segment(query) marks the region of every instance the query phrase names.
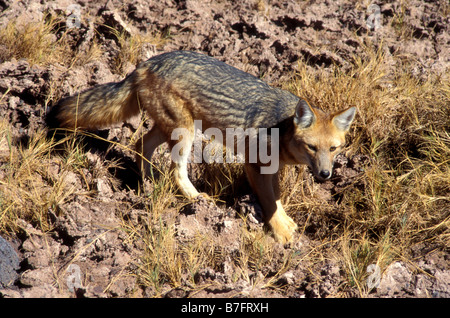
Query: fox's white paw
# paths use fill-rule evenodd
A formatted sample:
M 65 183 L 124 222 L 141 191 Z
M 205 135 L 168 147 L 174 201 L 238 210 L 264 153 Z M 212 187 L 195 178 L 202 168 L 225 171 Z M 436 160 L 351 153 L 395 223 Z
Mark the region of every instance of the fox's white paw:
M 288 216 L 283 211 L 282 213 L 278 212 L 275 213 L 268 223 L 273 232 L 273 234 L 276 240 L 281 243 L 284 244 L 291 241 L 293 235 L 297 228 L 297 224 Z

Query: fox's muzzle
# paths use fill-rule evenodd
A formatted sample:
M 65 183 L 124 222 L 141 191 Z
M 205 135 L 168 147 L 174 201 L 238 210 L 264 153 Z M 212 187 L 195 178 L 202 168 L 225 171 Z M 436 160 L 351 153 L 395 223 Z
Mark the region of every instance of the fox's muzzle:
M 314 174 L 319 180 L 323 181 L 331 178 L 333 169 L 334 159 L 329 157 L 331 156 L 327 153 L 321 151 L 317 153 L 317 157 L 316 158 L 312 160 L 313 165 L 312 169 Z

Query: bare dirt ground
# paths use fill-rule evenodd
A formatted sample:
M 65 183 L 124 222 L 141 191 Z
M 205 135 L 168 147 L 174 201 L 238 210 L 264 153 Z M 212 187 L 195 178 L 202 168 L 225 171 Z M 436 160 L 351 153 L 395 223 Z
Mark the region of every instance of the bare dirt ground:
M 67 198 L 47 210 L 45 223 L 51 225 L 48 233 L 39 226 L 44 221 L 23 217 L 17 224 L 16 233 L 1 233 L 0 248 L 0 296 L 7 297 L 359 297 L 361 288 L 350 283 L 346 269 L 330 255 L 312 263 L 311 257 L 340 219 L 326 214 L 300 218 L 307 223 L 300 238 L 290 245 L 282 246 L 269 239 L 271 258 L 260 265 L 257 258 L 247 261 L 246 275 L 239 271 L 243 246 L 251 250 L 248 255 L 258 255 L 258 248 L 247 243 L 242 229 L 264 233 L 259 217 L 259 206 L 254 196 L 243 190 L 235 193 L 235 197 L 216 204 L 205 200 L 185 204 L 181 209 L 173 202 L 157 220 L 149 221 L 149 193 L 157 190 L 148 179 L 139 185 L 133 154 L 125 148 L 98 141 L 88 142 L 84 165 L 76 173 L 64 171 L 60 161 L 50 156 L 45 174 L 37 187 L 44 188 L 64 174 L 65 184 L 69 184 Z M 449 8 L 440 1 L 403 1 L 379 4 L 379 11 L 368 11 L 368 3 L 361 1 L 171 1 L 114 1 L 83 1 L 0 1 L 0 28 L 17 17 L 34 22 L 45 18 L 46 14 L 68 17 L 72 14 L 81 21 L 69 33 L 73 51 L 87 51 L 94 41 L 103 53 L 85 63 L 79 61 L 69 68 L 57 63 L 36 64 L 24 59 L 0 60 L 0 112 L 11 126 L 8 139 L 0 139 L 0 181 L 5 182 L 10 148 L 28 144 L 36 132 L 45 128 L 44 114 L 50 103 L 47 96 L 65 96 L 98 84 L 119 80 L 134 68 L 136 63 L 159 53 L 180 49 L 203 52 L 278 85 L 288 81 L 300 60 L 305 60 L 313 73 L 316 68 L 331 69 L 332 65 L 348 71 L 352 57 L 364 54 L 364 43 L 382 41 L 386 60 L 393 70 L 398 66 L 398 57 L 413 58 L 416 64 L 414 77 L 450 68 Z M 438 249 L 424 242 L 411 248 L 414 262 L 398 259 L 383 270 L 376 288 L 364 295 L 370 297 L 450 297 L 450 276 L 448 247 Z M 151 285 L 152 275 L 140 276 L 146 263 L 144 255 L 156 255 L 155 251 L 149 251 L 148 242 L 159 235 L 148 235 L 147 240 L 133 239 L 134 232 L 142 228 L 167 229 L 170 223 L 173 239 L 181 245 L 196 241 L 200 233 L 214 241 L 217 247 L 210 253 L 216 265 L 180 272 L 178 282 L 160 280 Z M 315 185 L 320 199 L 338 205 L 336 194 L 344 190 L 369 163 L 367 155 L 357 153 L 349 157 L 342 155 L 338 158 L 335 180 Z M 120 44 L 111 32 L 110 26 L 125 35 L 142 32 L 159 34 L 166 40 L 159 44 L 144 44 L 138 54 L 138 60 L 116 65 Z M 119 145 L 127 145 L 140 122 L 136 121 L 100 131 L 102 137 Z M 193 181 L 207 193 L 209 189 L 200 178 Z M 293 266 L 287 266 L 287 259 L 304 259 Z M 68 11 L 68 6 L 76 4 L 75 11 Z M 403 35 L 401 27 L 408 30 L 408 36 Z M 120 169 L 110 164 L 116 159 Z M 166 272 L 165 277 L 176 277 Z

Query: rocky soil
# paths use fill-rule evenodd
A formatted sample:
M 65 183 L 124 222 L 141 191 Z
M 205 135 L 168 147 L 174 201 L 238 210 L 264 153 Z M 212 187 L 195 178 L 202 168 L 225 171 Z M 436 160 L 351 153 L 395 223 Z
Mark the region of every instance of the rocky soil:
M 408 1 L 406 7 L 399 2 L 381 3 L 378 11 L 369 11 L 366 1 L 258 1 L 254 0 L 228 1 L 189 0 L 135 1 L 0 1 L 0 27 L 4 27 L 9 20 L 19 17 L 32 21 L 42 19 L 46 13 L 69 16 L 68 7 L 76 2 L 81 10 L 81 25 L 70 34 L 75 39 L 74 50 L 82 50 L 92 42 L 93 27 L 104 23 L 125 32 L 159 32 L 169 39 L 162 45 L 144 45 L 138 60 L 144 60 L 156 54 L 178 49 L 200 51 L 264 79 L 270 83 L 281 83 L 289 78 L 299 59 L 305 59 L 312 68 L 336 65 L 346 69 L 352 56 L 363 54 L 363 41 L 384 41 L 385 54 L 393 69 L 397 61 L 389 56 L 394 54 L 416 59 L 416 76 L 450 68 L 450 46 L 448 5 L 444 10 L 444 1 Z M 124 218 L 138 224 L 144 214 L 143 199 L 139 194 L 137 181 L 122 169 L 115 169 L 117 182 L 113 184 L 107 175 L 96 174 L 86 168 L 86 175 L 67 174 L 67 180 L 79 193 L 86 189 L 86 183 L 96 194 L 73 196 L 58 207 L 58 211 L 49 210 L 49 218 L 54 227 L 50 234 L 43 233 L 34 223 L 22 221 L 20 235 L 12 236 L 5 233 L 0 238 L 0 297 L 121 297 L 154 295 L 153 291 L 141 288 L 136 278 L 137 262 L 145 248 L 131 239 L 121 228 Z M 12 140 L 18 144 L 25 144 L 35 132 L 45 127 L 46 98 L 56 87 L 62 97 L 101 83 L 120 80 L 122 76 L 111 71 L 111 63 L 120 48 L 107 29 L 98 27 L 96 37 L 105 54 L 86 64 L 67 69 L 57 65 L 31 65 L 27 60 L 0 60 L 0 112 L 12 125 Z M 329 259 L 315 266 L 301 265 L 281 275 L 273 284 L 280 288 L 258 288 L 243 280 L 233 281 L 232 258 L 224 257 L 222 268 L 203 268 L 194 277 L 198 285 L 215 282 L 195 292 L 188 288 L 163 289 L 161 295 L 167 297 L 299 297 L 358 296 L 350 287 L 342 292 L 342 284 L 347 279 L 342 268 Z M 179 240 L 189 241 L 199 232 L 208 233 L 224 244 L 223 256 L 239 252 L 241 220 L 239 213 L 245 209 L 251 220 L 249 227 L 261 228 L 256 198 L 249 194 L 239 194 L 235 205 L 217 206 L 205 199 L 189 204 L 176 216 L 175 231 Z M 425 246 L 416 248 L 420 261 L 414 266 L 402 261 L 394 262 L 384 272 L 377 288 L 370 297 L 450 297 L 449 255 L 443 251 L 431 252 Z M 330 198 L 346 177 L 354 176 L 364 167 L 365 159 L 359 155 L 349 159 L 341 155 L 336 173 L 343 178 L 335 182 L 320 185 L 325 198 Z M 109 152 L 94 150 L 87 154 L 89 168 L 102 167 L 105 157 L 118 159 L 125 168 L 133 167 L 133 156 L 119 148 Z M 317 244 L 313 236 L 306 235 L 293 246 L 275 246 L 275 253 L 282 256 L 292 253 L 305 253 Z M 128 142 L 136 123 L 128 123 L 101 132 L 105 138 L 123 144 Z M 404 22 L 412 33 L 410 37 L 402 38 L 392 21 L 400 12 L 404 12 Z M 2 177 L 2 164 L 8 160 L 1 154 L 6 146 L 0 142 L 0 181 Z M 125 73 L 133 70 L 134 65 L 130 63 L 121 67 Z M 48 167 L 55 176 L 60 172 L 57 164 Z M 254 282 L 265 282 L 256 272 Z M 447 9 L 447 18 L 436 13 Z M 83 16 L 96 17 L 96 21 L 85 20 Z M 374 14 L 380 17 L 379 23 L 372 19 Z M 270 264 L 265 274 L 270 277 Z M 273 269 L 278 268 L 274 259 Z

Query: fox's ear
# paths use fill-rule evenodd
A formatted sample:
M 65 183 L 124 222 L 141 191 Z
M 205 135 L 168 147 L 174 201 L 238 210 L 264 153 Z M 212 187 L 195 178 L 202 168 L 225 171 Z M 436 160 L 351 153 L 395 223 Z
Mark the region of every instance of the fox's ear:
M 339 130 L 344 131 L 348 131 L 353 120 L 355 116 L 356 111 L 356 107 L 350 107 L 348 109 L 338 113 L 333 116 L 332 122 Z
M 294 119 L 294 123 L 300 128 L 304 129 L 310 127 L 313 123 L 315 121 L 316 117 L 313 111 L 309 105 L 305 100 L 302 99 L 301 98 L 296 107 L 296 110 Z

